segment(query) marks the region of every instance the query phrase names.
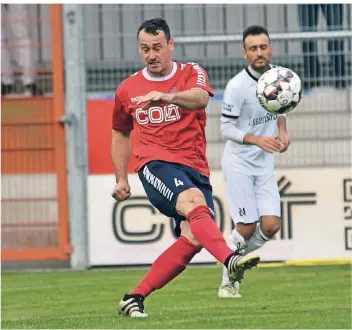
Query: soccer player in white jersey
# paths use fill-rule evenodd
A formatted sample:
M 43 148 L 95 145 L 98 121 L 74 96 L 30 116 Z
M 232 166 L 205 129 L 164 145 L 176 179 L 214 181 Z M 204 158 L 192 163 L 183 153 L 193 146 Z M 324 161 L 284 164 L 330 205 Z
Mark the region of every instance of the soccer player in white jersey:
M 259 103 L 256 97 L 256 89 L 257 81 L 263 73 L 271 68 L 272 47 L 267 29 L 261 26 L 252 26 L 243 31 L 243 54 L 249 65 L 229 81 L 226 87 L 222 106 L 221 131 L 223 138 L 227 141 L 222 160 L 222 167 L 225 178 L 226 197 L 230 215 L 236 226 L 230 236 L 229 246 L 233 249 L 239 245 L 247 245 L 244 254 L 249 253 L 261 247 L 275 235 L 280 229 L 280 197 L 274 171 L 274 153 L 286 151 L 290 143 L 286 128 L 286 117 L 282 115 L 277 116 L 266 111 Z M 229 279 L 226 268 L 223 268 L 222 282 L 217 295 L 222 298 L 228 298 L 241 297 L 238 282 L 232 283 Z

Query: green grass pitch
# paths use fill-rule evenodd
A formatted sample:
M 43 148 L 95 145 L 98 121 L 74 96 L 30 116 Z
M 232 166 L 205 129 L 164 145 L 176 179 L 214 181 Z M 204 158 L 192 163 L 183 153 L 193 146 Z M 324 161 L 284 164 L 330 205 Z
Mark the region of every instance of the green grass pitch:
M 140 280 L 147 269 L 116 269 L 81 271 L 25 272 L 3 272 L 2 277 L 2 328 L 60 328 L 121 328 L 125 329 L 198 328 L 263 328 L 346 329 L 352 328 L 351 315 L 351 265 L 340 265 L 336 266 L 311 266 L 260 267 L 246 273 L 241 289 L 242 299 L 218 299 L 217 294 L 221 273 L 220 266 L 195 266 L 188 269 L 178 278 L 158 292 L 154 292 L 145 302 L 145 310 L 151 316 L 147 319 L 132 319 L 116 315 L 116 307 L 118 300 Z

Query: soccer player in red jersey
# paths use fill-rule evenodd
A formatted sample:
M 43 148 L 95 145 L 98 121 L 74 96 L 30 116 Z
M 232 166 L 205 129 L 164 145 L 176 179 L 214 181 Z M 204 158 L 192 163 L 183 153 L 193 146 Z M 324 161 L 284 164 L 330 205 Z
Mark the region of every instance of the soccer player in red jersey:
M 123 81 L 116 90 L 113 114 L 111 151 L 116 177 L 116 185 L 112 194 L 115 199 L 122 201 L 130 197 L 131 191 L 128 181 L 127 170 L 130 154 L 130 132 L 136 129 L 137 141 L 133 147 L 133 154 L 139 160 L 135 169 L 150 201 L 162 214 L 175 219 L 175 233 L 178 239 L 157 258 L 146 275 L 136 287 L 120 301 L 118 307 L 119 313 L 132 317 L 148 317 L 144 310 L 144 299 L 155 290 L 160 289 L 183 271 L 195 255 L 204 247 L 219 261 L 226 266 L 232 281 L 237 281 L 243 278 L 244 271 L 253 267 L 260 261 L 258 256 L 242 256 L 239 251 L 234 251 L 229 248 L 216 224 L 213 220 L 214 214 L 214 206 L 212 196 L 212 187 L 209 180 L 210 173 L 206 156 L 206 140 L 205 136 L 206 114 L 205 110 L 209 96 L 213 96 L 206 71 L 196 63 L 179 63 L 171 61 L 171 54 L 174 48 L 174 43 L 168 26 L 165 20 L 158 18 L 143 22 L 137 33 L 139 52 L 146 67 Z

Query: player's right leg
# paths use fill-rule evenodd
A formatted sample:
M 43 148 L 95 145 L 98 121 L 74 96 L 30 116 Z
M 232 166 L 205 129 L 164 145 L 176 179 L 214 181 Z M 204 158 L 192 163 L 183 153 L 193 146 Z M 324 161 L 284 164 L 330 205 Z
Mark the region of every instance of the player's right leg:
M 197 241 L 220 262 L 224 264 L 228 272 L 231 282 L 240 281 L 243 277 L 245 271 L 257 265 L 260 259 L 259 256 L 254 255 L 248 256 L 243 256 L 237 248 L 233 249 L 229 248 L 220 231 L 216 224 L 212 219 L 213 215 L 211 211 L 213 203 L 212 198 L 212 189 L 208 178 L 203 177 L 197 172 L 190 168 L 186 169 L 189 176 L 198 188 L 190 188 L 180 193 L 177 198 L 176 209 L 179 214 L 184 216 L 189 221 L 192 233 Z
M 246 241 L 250 238 L 255 230 L 259 216 L 257 210 L 254 185 L 254 178 L 251 176 L 237 172 L 230 166 L 223 164 L 223 171 L 226 179 L 225 182 L 225 187 L 226 199 L 230 215 L 235 224 L 235 228 L 232 232 L 229 239 L 229 245 L 231 249 L 242 248 L 242 253 L 245 254 Z M 219 288 L 218 295 L 221 298 L 229 298 L 242 297 L 239 293 L 239 281 L 234 282 L 230 280 L 227 269 L 223 266 L 222 273 L 222 280 Z

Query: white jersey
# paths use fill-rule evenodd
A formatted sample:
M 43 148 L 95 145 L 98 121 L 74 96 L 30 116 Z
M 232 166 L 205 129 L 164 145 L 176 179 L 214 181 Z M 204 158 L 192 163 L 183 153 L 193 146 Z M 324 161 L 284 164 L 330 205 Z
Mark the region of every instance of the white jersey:
M 239 129 L 240 141 L 236 142 L 232 140 L 227 140 L 225 147 L 223 158 L 223 163 L 229 165 L 240 172 L 252 175 L 267 175 L 274 172 L 274 155 L 265 151 L 258 147 L 253 145 L 246 145 L 241 143 L 245 134 L 253 134 L 259 136 L 272 136 L 278 133 L 277 124 L 277 120 L 278 116 L 267 112 L 260 104 L 256 96 L 256 88 L 257 82 L 260 77 L 259 73 L 249 67 L 244 69 L 229 81 L 226 87 L 223 100 L 221 121 L 222 131 L 224 127 L 234 130 Z

